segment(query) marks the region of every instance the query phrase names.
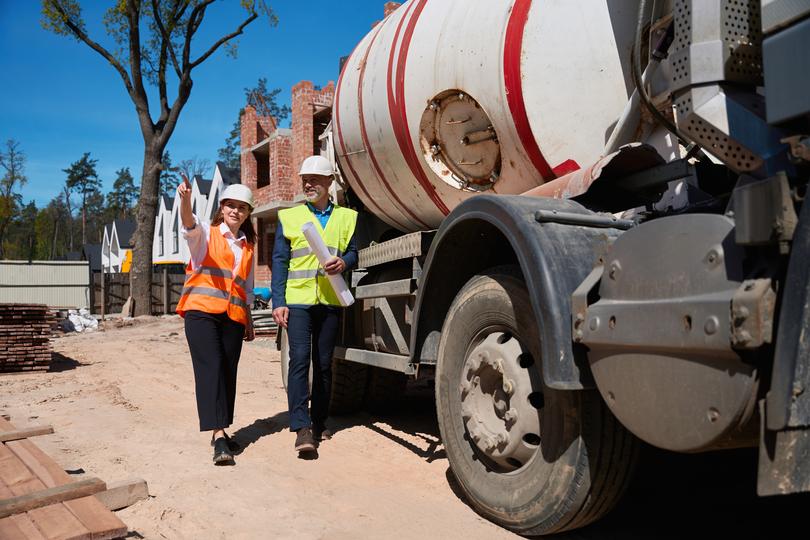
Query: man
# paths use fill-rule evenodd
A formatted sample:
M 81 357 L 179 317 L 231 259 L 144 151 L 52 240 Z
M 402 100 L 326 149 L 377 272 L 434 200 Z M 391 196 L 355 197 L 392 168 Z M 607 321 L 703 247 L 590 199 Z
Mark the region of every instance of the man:
M 311 156 L 304 161 L 299 172 L 306 201 L 304 205 L 279 211 L 272 261 L 272 296 L 274 321 L 288 332 L 290 355 L 287 388 L 291 431 L 296 432 L 295 450 L 299 452 L 315 451 L 317 441 L 331 438 L 331 433 L 325 426 L 331 394 L 331 363 L 339 325 L 340 303 L 325 274 L 340 274 L 356 265 L 358 258 L 354 238 L 357 216 L 355 211 L 337 205 L 329 198 L 329 188 L 333 180 L 331 163 L 323 156 Z M 321 268 L 315 255 L 310 249 L 300 227 L 306 223 L 314 223 L 328 249 L 334 256 Z M 308 412 L 308 381 L 310 362 L 313 368 L 311 407 Z

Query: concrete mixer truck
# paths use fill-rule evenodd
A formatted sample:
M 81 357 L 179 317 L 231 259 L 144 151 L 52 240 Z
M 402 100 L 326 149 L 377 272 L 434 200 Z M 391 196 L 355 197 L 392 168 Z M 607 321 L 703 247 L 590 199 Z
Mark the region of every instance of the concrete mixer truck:
M 786 0 L 609 0 L 582 2 L 547 0 L 409 0 L 370 31 L 343 64 L 334 100 L 328 150 L 344 183 L 347 204 L 359 209 L 360 268 L 350 275 L 356 303 L 346 311 L 335 362 L 332 408 L 343 411 L 396 391 L 407 377 L 433 377 L 439 429 L 452 471 L 472 507 L 485 517 L 520 534 L 546 534 L 582 527 L 609 512 L 626 488 L 641 441 L 666 450 L 690 453 L 741 447 L 759 447 L 758 492 L 761 496 L 810 491 L 810 209 L 804 206 L 810 157 L 810 5 Z

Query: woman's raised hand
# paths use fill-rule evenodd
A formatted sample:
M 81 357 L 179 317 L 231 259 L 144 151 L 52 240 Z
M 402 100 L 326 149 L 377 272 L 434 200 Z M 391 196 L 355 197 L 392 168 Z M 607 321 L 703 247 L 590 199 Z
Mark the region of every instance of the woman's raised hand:
M 195 225 L 195 219 L 192 212 L 191 196 L 192 194 L 192 187 L 186 175 L 181 172 L 180 174 L 183 180 L 177 189 L 177 193 L 180 199 L 180 217 L 185 229 L 192 229 Z
M 182 177 L 182 181 L 177 189 L 178 194 L 182 202 L 190 201 L 192 191 L 192 187 L 186 175 L 181 172 L 180 175 Z

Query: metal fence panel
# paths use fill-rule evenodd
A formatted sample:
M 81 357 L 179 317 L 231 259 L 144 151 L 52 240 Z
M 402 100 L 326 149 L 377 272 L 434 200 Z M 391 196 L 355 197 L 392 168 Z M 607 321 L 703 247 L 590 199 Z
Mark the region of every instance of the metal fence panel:
M 78 308 L 90 306 L 90 278 L 89 261 L 20 261 L 2 260 L 0 264 L 0 303 L 34 303 L 45 304 L 53 308 Z

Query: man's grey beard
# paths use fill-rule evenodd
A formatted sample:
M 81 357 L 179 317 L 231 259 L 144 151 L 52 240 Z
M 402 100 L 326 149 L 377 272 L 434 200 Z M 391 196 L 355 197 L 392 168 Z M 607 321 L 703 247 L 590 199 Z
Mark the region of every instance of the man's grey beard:
M 305 191 L 305 198 L 308 202 L 312 203 L 317 201 L 321 198 L 322 194 L 321 190 L 317 188 L 316 188 L 310 193 L 306 193 Z

